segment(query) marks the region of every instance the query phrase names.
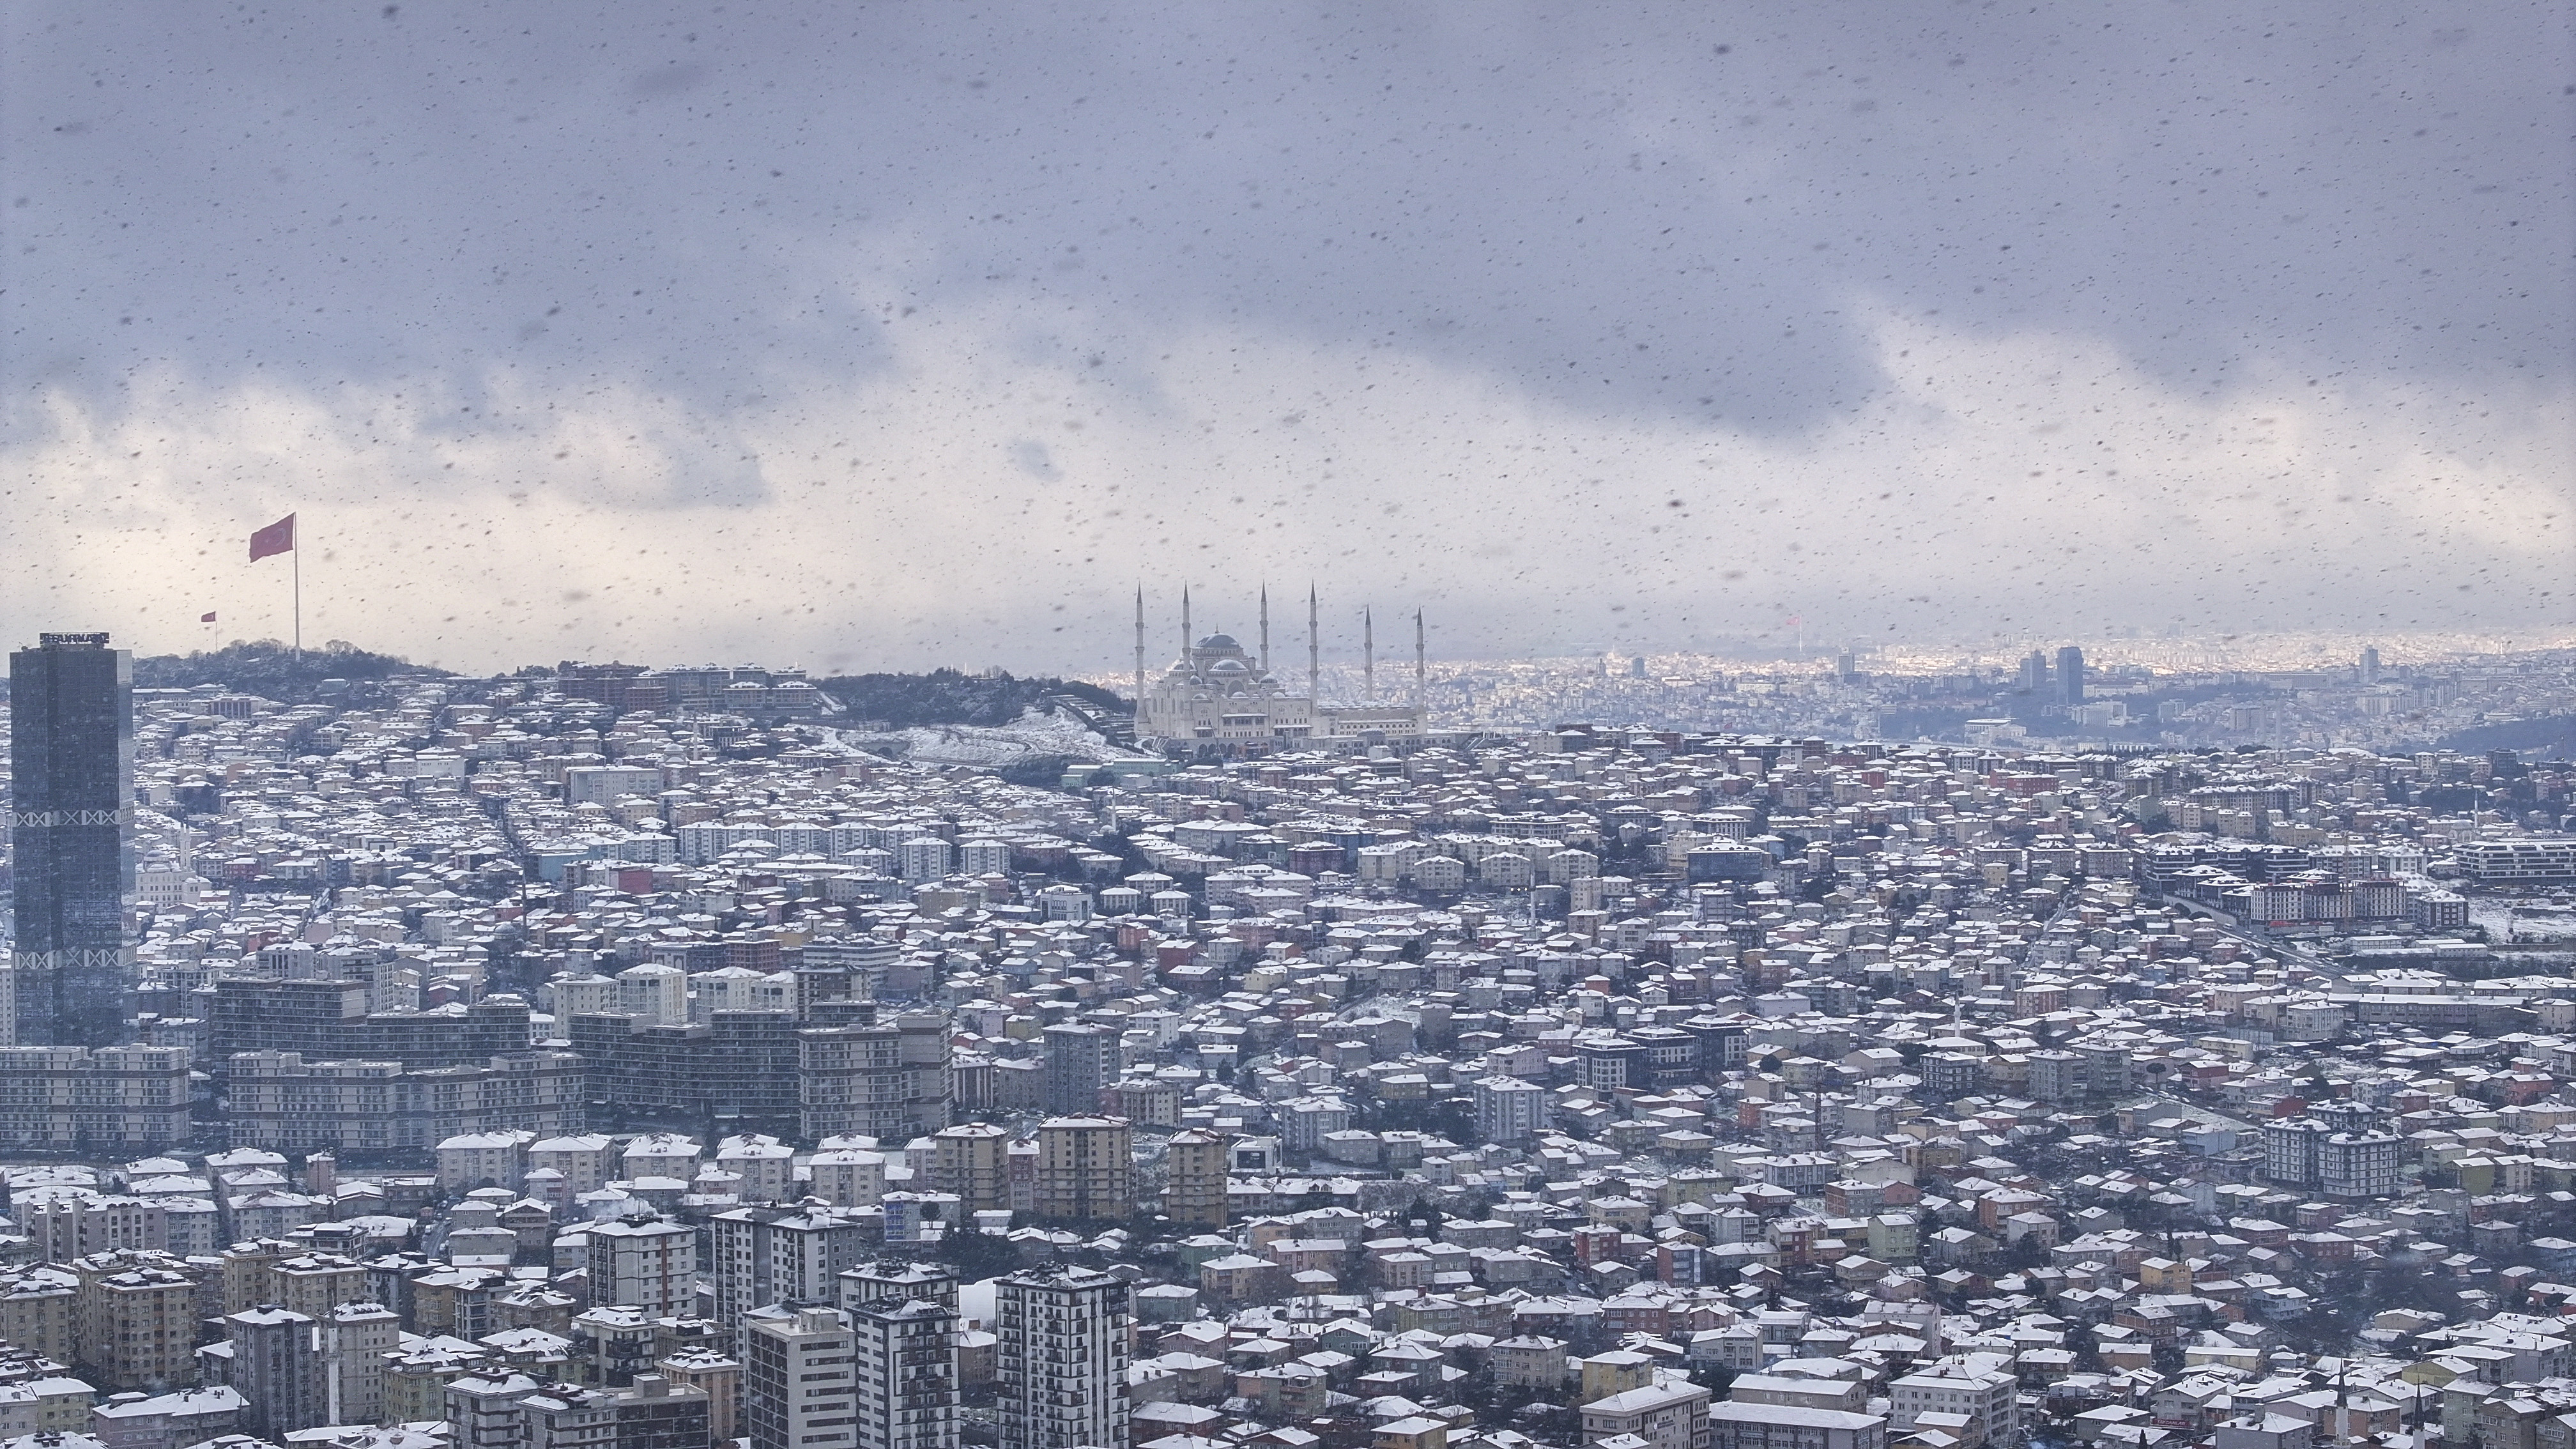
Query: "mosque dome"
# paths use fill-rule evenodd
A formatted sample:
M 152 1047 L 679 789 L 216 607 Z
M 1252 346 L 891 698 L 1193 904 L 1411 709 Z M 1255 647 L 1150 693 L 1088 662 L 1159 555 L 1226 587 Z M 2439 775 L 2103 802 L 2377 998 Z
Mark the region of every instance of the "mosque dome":
M 1210 668 L 1211 674 L 1224 675 L 1241 675 L 1250 673 L 1249 667 L 1243 660 L 1231 658 L 1217 660 Z
M 1242 646 L 1230 635 L 1219 633 L 1207 636 L 1201 639 L 1196 647 L 1204 651 L 1240 651 Z

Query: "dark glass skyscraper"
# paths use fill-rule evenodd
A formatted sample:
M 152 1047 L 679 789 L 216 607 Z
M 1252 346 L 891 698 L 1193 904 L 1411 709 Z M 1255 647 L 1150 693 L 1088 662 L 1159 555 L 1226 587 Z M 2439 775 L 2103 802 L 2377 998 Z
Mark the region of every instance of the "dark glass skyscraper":
M 122 919 L 133 882 L 130 830 L 134 731 L 130 653 L 109 649 L 107 634 L 41 634 L 39 647 L 12 652 L 10 663 L 12 787 L 9 812 L 15 873 L 12 978 L 16 1045 L 113 1045 L 122 1042 L 131 1006 L 131 974 Z

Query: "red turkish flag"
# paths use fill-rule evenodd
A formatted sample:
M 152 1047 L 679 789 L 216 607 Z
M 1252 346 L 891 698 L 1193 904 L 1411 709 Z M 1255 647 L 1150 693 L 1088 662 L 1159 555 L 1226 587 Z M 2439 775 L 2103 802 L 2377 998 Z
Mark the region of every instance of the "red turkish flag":
M 269 556 L 294 551 L 296 515 L 290 514 L 277 522 L 255 531 L 250 539 L 250 560 L 254 562 Z
M 213 623 L 217 621 L 217 614 L 214 612 L 208 612 L 201 616 L 200 623 Z

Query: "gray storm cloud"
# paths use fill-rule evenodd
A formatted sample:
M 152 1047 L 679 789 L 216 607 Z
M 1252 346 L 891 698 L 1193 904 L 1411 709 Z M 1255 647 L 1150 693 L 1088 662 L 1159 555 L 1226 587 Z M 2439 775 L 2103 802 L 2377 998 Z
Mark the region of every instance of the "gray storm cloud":
M 8 575 L 0 599 L 19 632 L 86 617 L 180 648 L 202 606 L 277 633 L 274 579 L 237 563 L 239 533 L 293 507 L 309 521 L 308 629 L 476 664 L 580 652 L 1066 667 L 1116 660 L 1131 583 L 1323 579 L 1338 599 L 1429 603 L 1452 650 L 1515 651 L 1590 639 L 1687 648 L 1804 615 L 1826 630 L 1982 633 L 1996 627 L 2564 624 L 2570 492 L 2569 42 L 2554 7 L 2278 6 L 1686 6 L 834 7 L 744 17 L 679 6 L 372 6 L 341 11 L 13 5 L 5 64 Z

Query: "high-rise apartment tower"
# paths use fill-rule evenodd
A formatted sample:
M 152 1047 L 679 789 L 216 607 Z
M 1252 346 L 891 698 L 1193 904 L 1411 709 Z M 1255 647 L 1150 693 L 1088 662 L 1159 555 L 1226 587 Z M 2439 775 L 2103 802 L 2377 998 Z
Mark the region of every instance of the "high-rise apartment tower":
M 1001 1449 L 1074 1449 L 1125 1444 L 1129 1438 L 1128 1339 L 1131 1315 L 1128 1283 L 1110 1274 L 1069 1265 L 1054 1265 L 1003 1276 L 996 1281 L 995 1313 Z

